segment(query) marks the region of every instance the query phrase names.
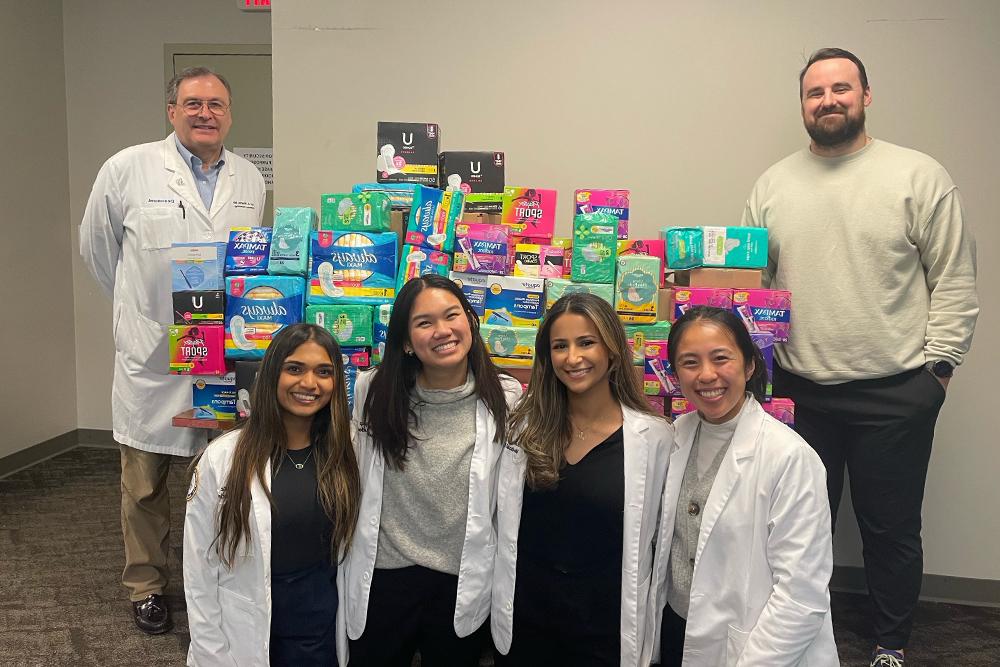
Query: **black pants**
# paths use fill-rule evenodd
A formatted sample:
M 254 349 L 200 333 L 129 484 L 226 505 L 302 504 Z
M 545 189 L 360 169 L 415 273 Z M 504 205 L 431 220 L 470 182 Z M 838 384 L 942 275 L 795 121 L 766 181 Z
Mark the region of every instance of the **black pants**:
M 297 667 L 304 666 L 329 667 L 337 665 L 336 642 L 336 618 L 337 608 L 336 567 L 325 563 L 290 574 L 272 576 L 272 615 L 269 652 L 270 664 L 276 667 Z
M 359 640 L 350 642 L 350 665 L 361 667 L 410 667 L 416 652 L 420 652 L 422 665 L 429 667 L 475 667 L 479 661 L 482 640 L 479 632 L 460 639 L 455 633 L 454 622 L 458 577 L 417 566 L 398 569 L 375 569 L 370 591 L 365 630 Z
M 774 366 L 774 394 L 795 400 L 795 430 L 816 450 L 826 466 L 829 499 L 834 525 L 844 483 L 845 464 L 849 473 L 851 496 L 863 543 L 863 556 L 877 644 L 889 648 L 906 647 L 911 633 L 913 612 L 919 596 L 923 566 L 921 531 L 921 509 L 936 419 L 946 394 L 938 379 L 922 367 L 890 377 L 821 386 Z
M 667 602 L 664 608 L 661 620 L 660 641 L 660 667 L 682 667 L 684 645 L 686 629 L 686 620 L 678 615 Z

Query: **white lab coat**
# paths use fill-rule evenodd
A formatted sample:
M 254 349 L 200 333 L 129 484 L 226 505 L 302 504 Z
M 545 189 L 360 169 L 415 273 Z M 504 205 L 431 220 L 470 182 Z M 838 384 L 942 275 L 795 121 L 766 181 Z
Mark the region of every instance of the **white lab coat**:
M 460 563 L 454 619 L 454 629 L 458 637 L 468 636 L 481 626 L 489 614 L 496 538 L 493 516 L 496 508 L 498 463 L 503 446 L 494 441 L 496 425 L 485 404 L 480 400 L 477 405 L 476 422 L 476 436 L 469 477 L 469 495 L 466 528 Z M 359 375 L 355 389 L 354 417 L 355 441 L 361 473 L 362 497 L 359 518 L 350 550 L 338 571 L 338 590 L 342 592 L 338 615 L 338 625 L 345 625 L 347 635 L 354 640 L 359 639 L 365 630 L 371 582 L 375 567 L 380 521 L 385 461 L 376 451 L 367 433 L 358 428 L 371 380 L 377 369 Z M 522 392 L 521 384 L 510 376 L 500 375 L 509 408 L 517 401 Z M 338 653 L 340 665 L 347 664 L 347 653 Z
M 263 214 L 265 191 L 263 178 L 252 163 L 226 150 L 210 212 L 206 209 L 193 180 L 190 166 L 183 161 L 172 134 L 164 140 L 126 148 L 106 161 L 97 175 L 80 228 L 80 244 L 82 259 L 102 288 L 113 300 L 113 335 L 116 349 L 112 390 L 113 437 L 116 441 L 143 451 L 189 456 L 205 445 L 203 430 L 171 427 L 171 418 L 191 407 L 191 378 L 168 375 L 168 343 L 166 326 L 173 323 L 171 272 L 168 250 L 173 242 L 202 242 L 227 241 L 230 227 L 259 225 Z
M 269 662 L 269 638 L 271 615 L 271 510 L 269 501 L 255 476 L 251 486 L 252 516 L 250 522 L 251 545 L 248 554 L 244 555 L 243 544 L 239 548 L 233 570 L 227 569 L 220 561 L 213 543 L 218 532 L 217 515 L 239 433 L 238 429 L 225 434 L 211 443 L 198 463 L 188 494 L 184 532 L 183 574 L 190 638 L 187 662 L 188 666 L 225 665 L 236 667 L 268 666 Z M 265 472 L 265 482 L 270 486 L 270 465 Z
M 685 667 L 815 666 L 839 665 L 832 627 L 828 585 L 833 567 L 831 521 L 827 496 L 825 469 L 817 454 L 793 430 L 766 414 L 757 401 L 748 395 L 729 449 L 719 469 L 703 511 L 687 619 L 684 658 Z M 675 421 L 676 441 L 669 461 L 654 571 L 656 596 L 651 596 L 650 629 L 658 634 L 662 612 L 666 602 L 667 570 L 680 489 L 699 419 L 698 413 L 688 413 Z
M 673 441 L 673 429 L 667 421 L 622 406 L 623 420 L 625 499 L 622 558 L 621 621 L 621 666 L 649 665 L 655 637 L 646 620 L 648 610 L 647 598 L 650 590 L 655 534 L 669 455 Z M 497 557 L 494 574 L 491 625 L 493 639 L 498 650 L 506 656 L 512 644 L 517 545 L 523 498 L 526 457 L 519 447 L 507 445 L 501 457 L 497 507 L 498 539 Z

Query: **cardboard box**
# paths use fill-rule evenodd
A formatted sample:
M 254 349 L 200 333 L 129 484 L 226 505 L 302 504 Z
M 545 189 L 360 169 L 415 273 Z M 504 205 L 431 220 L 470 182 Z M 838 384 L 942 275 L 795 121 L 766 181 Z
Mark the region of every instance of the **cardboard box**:
M 761 286 L 762 269 L 712 268 L 693 268 L 695 269 L 676 270 L 672 272 L 673 278 L 672 283 L 678 286 L 755 289 Z
M 376 164 L 376 180 L 381 183 L 392 182 L 405 182 L 436 186 L 438 182 L 438 160 L 440 129 L 436 123 L 408 123 L 379 121 L 377 127 Z

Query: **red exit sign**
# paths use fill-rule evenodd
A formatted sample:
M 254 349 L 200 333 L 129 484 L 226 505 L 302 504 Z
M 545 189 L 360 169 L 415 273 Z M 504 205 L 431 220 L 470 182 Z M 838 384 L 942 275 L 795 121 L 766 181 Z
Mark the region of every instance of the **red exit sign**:
M 241 11 L 270 11 L 271 5 L 271 0 L 238 0 Z

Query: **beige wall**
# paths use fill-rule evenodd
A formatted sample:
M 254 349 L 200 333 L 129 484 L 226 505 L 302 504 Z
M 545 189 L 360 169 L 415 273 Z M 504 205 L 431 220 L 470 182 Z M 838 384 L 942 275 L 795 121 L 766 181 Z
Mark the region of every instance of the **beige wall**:
M 71 259 L 72 249 L 65 225 L 69 212 L 67 176 L 66 117 L 62 39 L 63 24 L 61 0 L 41 0 L 29 3 L 6 3 L 0 25 L 0 112 L 0 143 L 5 157 L 0 182 L 0 226 L 3 230 L 3 241 L 0 245 L 0 299 L 4 320 L 0 330 L 0 419 L 3 427 L 0 439 L 0 458 L 72 430 L 76 428 L 76 379 Z
M 69 216 L 64 215 L 72 241 L 74 299 L 76 304 L 76 352 L 78 419 L 79 428 L 110 429 L 110 393 L 113 353 L 110 304 L 79 259 L 79 224 L 97 171 L 107 158 L 128 145 L 156 140 L 165 136 L 164 43 L 186 43 L 257 44 L 270 42 L 270 14 L 240 12 L 235 1 L 175 0 L 167 3 L 127 0 L 106 0 L 96 3 L 83 0 L 64 0 L 66 101 L 68 116 L 69 186 Z M 234 122 L 239 123 L 239 109 L 235 109 Z
M 750 186 L 767 165 L 806 144 L 797 104 L 797 74 L 808 53 L 821 46 L 838 45 L 858 52 L 868 65 L 874 99 L 868 122 L 872 135 L 928 152 L 943 163 L 961 187 L 971 227 L 978 238 L 982 313 L 974 349 L 953 383 L 938 428 L 925 502 L 926 571 L 931 574 L 1000 580 L 1000 472 L 992 423 L 1000 356 L 990 351 L 1000 335 L 997 292 L 1000 243 L 996 116 L 1000 95 L 994 79 L 1000 68 L 1000 4 L 993 1 L 906 0 L 835 4 L 797 0 L 758 2 L 628 2 L 511 0 L 495 3 L 418 2 L 357 3 L 304 0 L 276 4 L 272 15 L 276 205 L 316 204 L 320 194 L 371 178 L 376 120 L 440 122 L 445 149 L 506 150 L 508 183 L 556 188 L 560 191 L 559 230 L 569 232 L 569 195 L 575 187 L 631 187 L 634 235 L 653 234 L 663 224 L 737 224 Z M 839 564 L 860 564 L 856 529 L 842 521 L 836 552 Z

